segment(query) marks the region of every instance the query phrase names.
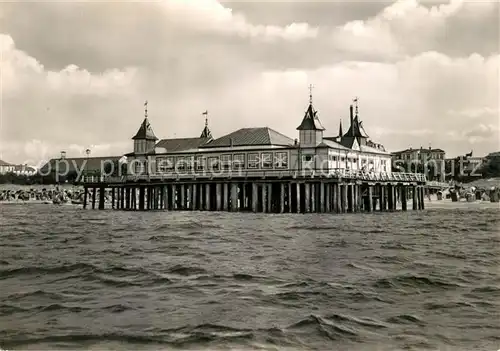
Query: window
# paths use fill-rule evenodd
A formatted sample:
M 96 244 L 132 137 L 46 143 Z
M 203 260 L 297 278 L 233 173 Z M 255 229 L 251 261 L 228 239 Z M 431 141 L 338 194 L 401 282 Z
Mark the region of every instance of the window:
M 308 162 L 312 161 L 313 158 L 312 155 L 305 155 L 304 154 L 303 159 L 304 162 Z
M 206 168 L 205 167 L 206 160 L 204 156 L 197 156 L 195 159 L 195 170 L 198 171 L 202 171 Z
M 261 164 L 263 169 L 267 169 L 272 168 L 272 153 L 262 153 L 261 156 Z
M 161 173 L 163 173 L 168 172 L 173 170 L 173 162 L 172 157 L 158 157 L 156 160 L 156 172 Z
M 341 157 L 341 162 L 345 162 L 345 157 Z
M 240 169 L 244 168 L 245 162 L 245 154 L 236 154 L 234 155 L 233 156 L 233 164 L 232 162 L 233 169 Z
M 177 157 L 176 160 L 176 170 L 179 171 L 185 171 L 186 169 L 185 158 L 183 157 Z
M 219 170 L 220 165 L 219 164 L 219 157 L 209 157 L 208 160 L 208 169 L 211 170 Z
M 275 160 L 274 165 L 275 163 L 275 168 L 288 168 L 288 153 L 286 152 L 276 152 L 275 155 Z
M 250 168 L 254 169 L 259 168 L 259 154 L 255 153 L 251 153 L 253 154 L 248 154 L 248 168 Z
M 191 171 L 193 169 L 194 165 L 194 160 L 193 156 L 188 156 L 186 157 L 185 158 L 185 164 L 186 170 Z
M 333 156 L 333 161 L 337 161 L 338 159 L 338 157 L 337 156 Z
M 142 175 L 145 171 L 145 165 L 143 161 L 139 161 L 138 159 L 138 162 L 135 162 L 134 169 L 134 174 L 137 175 Z
M 228 154 L 221 156 L 221 163 L 222 169 L 231 169 L 231 167 L 232 155 Z

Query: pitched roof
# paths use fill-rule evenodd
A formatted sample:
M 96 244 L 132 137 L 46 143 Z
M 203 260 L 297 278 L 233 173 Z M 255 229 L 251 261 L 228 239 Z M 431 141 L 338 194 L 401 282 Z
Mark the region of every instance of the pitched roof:
M 367 152 L 383 154 L 390 155 L 390 153 L 384 150 L 370 146 L 366 145 L 360 145 L 360 150 L 363 152 Z
M 211 139 L 212 137 L 211 132 L 208 126 L 208 124 L 206 124 L 200 136 L 200 138 L 209 138 Z
M 213 147 L 247 146 L 272 145 L 289 146 L 294 144 L 294 140 L 268 127 L 262 127 L 258 128 L 243 128 L 231 133 L 214 140 L 205 145 L 201 146 L 204 148 Z
M 164 148 L 169 152 L 185 151 L 186 150 L 197 149 L 211 140 L 211 138 L 202 137 L 198 138 L 185 138 L 167 139 L 163 139 L 159 141 L 155 147 Z
M 40 173 L 45 174 L 59 170 L 61 172 L 66 172 L 66 161 L 69 168 L 69 172 L 81 171 L 83 166 L 85 171 L 100 171 L 102 167 L 112 162 L 118 162 L 123 156 L 108 156 L 106 157 L 90 157 L 66 158 L 63 160 L 59 158 L 55 158 L 48 161 L 45 165 L 40 168 Z M 84 162 L 87 160 L 86 164 Z
M 349 129 L 344 136 L 350 136 L 367 138 L 368 136 L 362 125 L 362 121 L 359 121 L 359 119 L 357 115 L 355 118 L 354 116 L 353 122 L 350 127 Z
M 331 139 L 334 139 L 332 138 L 323 138 L 323 140 L 321 144 L 319 144 L 319 147 L 329 147 L 337 149 L 347 150 L 350 149 L 337 142 Z
M 13 166 L 13 165 L 0 159 L 0 166 Z
M 352 149 L 355 139 L 355 137 L 349 136 L 344 136 L 340 139 L 339 143 L 345 147 L 351 149 Z
M 299 130 L 325 130 L 325 129 L 322 125 L 317 114 L 317 112 L 312 105 L 312 103 L 310 103 L 307 110 L 306 111 L 303 119 L 301 125 L 296 129 Z
M 149 121 L 147 117 L 143 120 L 143 121 L 138 131 L 134 137 L 131 139 L 136 140 L 145 140 L 143 139 L 150 140 L 158 140 L 158 139 L 155 135 Z

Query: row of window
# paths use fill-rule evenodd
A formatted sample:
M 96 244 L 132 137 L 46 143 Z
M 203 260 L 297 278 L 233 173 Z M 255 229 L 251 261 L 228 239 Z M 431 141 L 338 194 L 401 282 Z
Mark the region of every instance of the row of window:
M 346 162 L 346 159 L 348 163 L 357 163 L 358 159 L 357 157 L 341 157 L 333 155 L 329 155 L 329 160 L 332 161 L 337 161 Z M 361 164 L 365 164 L 368 163 L 371 165 L 375 164 L 374 163 L 374 160 L 369 160 L 362 158 L 361 160 Z M 381 160 L 381 162 L 384 166 L 386 164 L 386 160 Z
M 444 159 L 444 154 L 435 153 L 431 153 L 429 158 L 429 153 L 405 153 L 407 154 L 403 154 L 399 155 L 399 159 L 408 160 L 419 159 L 426 159 L 428 158 L 436 160 L 440 160 Z
M 224 154 L 220 156 L 177 156 L 157 157 L 156 162 L 156 168 L 157 172 L 170 172 L 175 170 L 180 171 L 189 171 L 194 170 L 198 171 L 211 170 L 218 170 L 241 169 L 245 168 L 252 169 L 283 169 L 288 168 L 288 152 L 263 152 L 265 153 L 234 154 Z

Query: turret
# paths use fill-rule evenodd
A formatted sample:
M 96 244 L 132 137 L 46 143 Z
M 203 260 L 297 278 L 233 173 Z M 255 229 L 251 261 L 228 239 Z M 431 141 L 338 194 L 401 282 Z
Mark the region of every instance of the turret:
M 154 151 L 156 142 L 158 139 L 155 135 L 148 119 L 147 108 L 147 100 L 144 105 L 145 107 L 145 117 L 139 129 L 133 138 L 134 142 L 134 154 L 146 154 Z
M 208 126 L 208 112 L 207 110 L 202 113 L 205 117 L 205 125 L 200 136 L 200 138 L 203 138 L 212 139 L 211 131 L 210 130 Z
M 300 145 L 303 147 L 315 147 L 323 142 L 323 132 L 325 129 L 322 125 L 317 114 L 317 112 L 314 108 L 312 102 L 312 86 L 310 86 L 309 105 L 306 111 L 303 119 L 301 125 L 296 129 L 299 130 L 299 135 Z
M 351 140 L 356 139 L 359 145 L 366 145 L 366 143 L 368 136 L 363 127 L 362 123 L 359 119 L 358 112 L 358 97 L 353 100 L 355 103 L 355 113 L 353 113 L 353 104 L 350 105 L 350 122 L 351 124 L 349 129 L 345 135 L 346 138 L 351 138 Z

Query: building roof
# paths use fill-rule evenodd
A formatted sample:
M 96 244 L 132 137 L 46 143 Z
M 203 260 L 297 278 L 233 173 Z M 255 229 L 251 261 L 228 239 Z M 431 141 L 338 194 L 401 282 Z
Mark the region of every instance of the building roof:
M 112 162 L 117 162 L 124 156 L 108 156 L 106 157 L 92 157 L 64 158 L 66 159 L 56 158 L 52 159 L 40 168 L 40 173 L 45 174 L 50 172 L 54 172 L 59 169 L 61 173 L 66 171 L 66 161 L 69 168 L 69 172 L 81 171 L 85 161 L 87 160 L 84 169 L 86 171 L 100 171 L 102 167 Z M 61 163 L 58 166 L 57 163 Z
M 13 166 L 13 165 L 0 159 L 0 166 Z
M 360 145 L 360 149 L 362 152 L 366 152 L 382 154 L 390 155 L 390 153 L 386 151 L 379 148 L 374 147 L 366 145 Z
M 322 125 L 317 114 L 317 112 L 312 105 L 312 103 L 310 103 L 307 110 L 306 111 L 303 119 L 301 125 L 297 127 L 297 130 L 320 130 L 322 131 L 326 129 L 322 126 Z
M 259 128 L 243 128 L 231 133 L 214 140 L 202 146 L 202 148 L 240 146 L 267 146 L 271 145 L 290 146 L 294 144 L 294 140 L 268 127 L 261 127 Z
M 154 140 L 154 141 L 158 140 L 154 133 L 150 123 L 147 117 L 145 117 L 138 131 L 134 137 L 131 139 L 136 140 Z
M 412 149 L 414 148 L 410 148 L 400 151 L 392 152 L 393 155 L 407 153 L 415 152 L 426 153 L 430 153 L 434 152 L 441 153 L 445 153 L 445 151 L 441 149 L 437 148 L 432 149 L 424 148 L 418 148 Z
M 349 137 L 359 137 L 368 138 L 368 136 L 362 125 L 362 121 L 359 121 L 359 119 L 357 115 L 355 118 L 354 116 L 353 122 L 350 127 L 349 129 L 344 136 Z
M 185 138 L 167 139 L 163 139 L 159 141 L 156 145 L 156 147 L 165 149 L 169 152 L 186 151 L 186 150 L 197 149 L 203 145 L 204 145 L 212 140 L 211 137 L 202 137 L 198 138 Z
M 322 147 L 329 147 L 337 149 L 347 150 L 351 150 L 350 149 L 335 141 L 334 138 L 323 138 L 323 141 L 317 146 Z

